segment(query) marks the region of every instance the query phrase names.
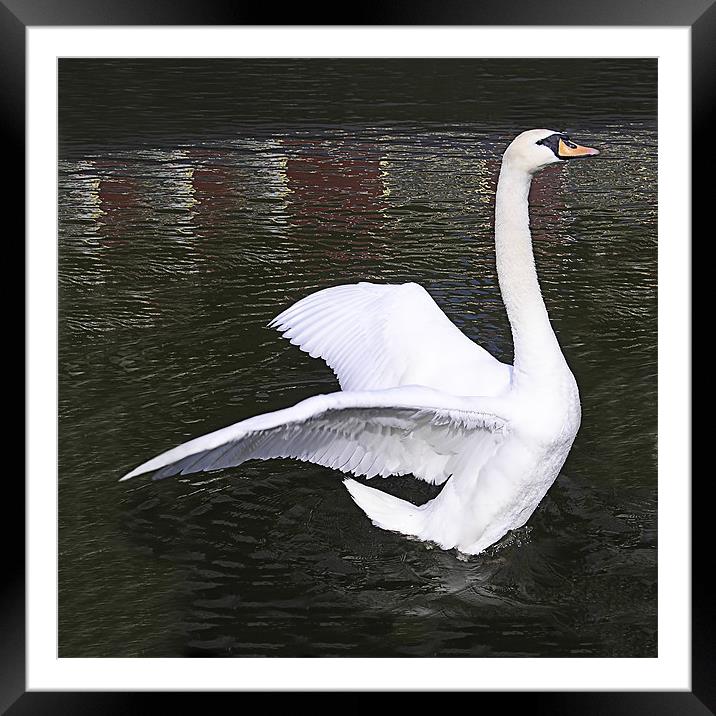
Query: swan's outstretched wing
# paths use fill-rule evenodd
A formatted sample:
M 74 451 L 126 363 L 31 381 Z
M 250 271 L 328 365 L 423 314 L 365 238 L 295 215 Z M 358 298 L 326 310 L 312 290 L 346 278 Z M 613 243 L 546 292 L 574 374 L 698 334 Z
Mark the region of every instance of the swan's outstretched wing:
M 335 373 L 343 391 L 377 390 L 406 385 L 423 385 L 458 395 L 496 396 L 509 386 L 511 369 L 468 338 L 452 323 L 424 289 L 417 284 L 389 285 L 360 283 L 323 289 L 302 299 L 275 318 L 270 324 L 311 356 L 323 358 Z
M 508 421 L 498 414 L 501 407 L 498 400 L 457 398 L 423 387 L 411 386 L 380 391 L 358 392 L 341 392 L 311 397 L 289 408 L 251 418 L 185 443 L 141 465 L 121 479 L 127 479 L 146 472 L 156 471 L 156 478 L 236 466 L 248 460 L 290 457 L 334 468 L 349 473 L 368 476 L 411 473 L 429 482 L 440 484 L 448 478 L 477 437 L 490 436 L 490 441 L 496 445 L 508 431 Z

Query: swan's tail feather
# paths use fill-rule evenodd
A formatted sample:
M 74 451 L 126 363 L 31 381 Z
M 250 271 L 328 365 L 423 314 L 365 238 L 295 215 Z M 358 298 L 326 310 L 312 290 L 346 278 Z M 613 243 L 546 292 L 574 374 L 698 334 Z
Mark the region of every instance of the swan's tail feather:
M 374 525 L 383 529 L 417 537 L 421 536 L 425 523 L 426 514 L 423 508 L 374 488 L 369 487 L 350 478 L 343 481 L 355 503 L 366 513 Z

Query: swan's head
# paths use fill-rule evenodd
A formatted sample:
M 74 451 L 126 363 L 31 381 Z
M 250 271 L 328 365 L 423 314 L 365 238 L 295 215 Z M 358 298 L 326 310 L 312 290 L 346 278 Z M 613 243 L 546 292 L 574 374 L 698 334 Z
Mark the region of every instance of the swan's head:
M 575 144 L 566 133 L 543 129 L 527 130 L 517 136 L 508 147 L 503 156 L 503 164 L 517 168 L 532 174 L 549 165 L 575 158 L 593 156 L 599 154 L 599 150 Z

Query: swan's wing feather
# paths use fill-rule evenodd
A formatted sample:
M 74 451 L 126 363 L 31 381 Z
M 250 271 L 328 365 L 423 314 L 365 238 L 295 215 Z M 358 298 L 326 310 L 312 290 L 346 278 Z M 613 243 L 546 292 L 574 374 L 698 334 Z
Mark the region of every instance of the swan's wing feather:
M 508 421 L 499 414 L 501 406 L 487 399 L 462 399 L 425 388 L 413 386 L 382 391 L 356 392 L 340 392 L 312 397 L 290 408 L 254 417 L 182 444 L 141 465 L 127 474 L 122 480 L 147 472 L 155 472 L 155 478 L 212 470 L 239 465 L 247 460 L 289 457 L 322 465 L 349 473 L 368 476 L 411 473 L 429 482 L 441 484 L 451 475 L 473 437 L 488 433 L 499 439 L 508 431 Z
M 377 390 L 406 385 L 423 385 L 462 395 L 497 395 L 509 385 L 511 369 L 468 338 L 449 320 L 424 288 L 414 283 L 395 285 L 360 283 L 323 289 L 298 301 L 274 319 L 270 325 L 281 331 L 286 338 L 313 357 L 322 357 L 334 371 L 344 391 Z

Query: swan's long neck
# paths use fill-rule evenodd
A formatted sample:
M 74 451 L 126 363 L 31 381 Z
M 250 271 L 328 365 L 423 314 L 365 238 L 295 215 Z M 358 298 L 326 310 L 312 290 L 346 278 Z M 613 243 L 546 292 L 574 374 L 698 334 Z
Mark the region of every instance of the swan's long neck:
M 525 374 L 532 375 L 553 372 L 565 363 L 549 320 L 542 296 L 535 267 L 529 221 L 528 197 L 532 175 L 503 161 L 497 188 L 495 215 L 495 232 L 497 267 L 500 289 L 511 326 L 514 346 L 514 376 L 517 381 Z

